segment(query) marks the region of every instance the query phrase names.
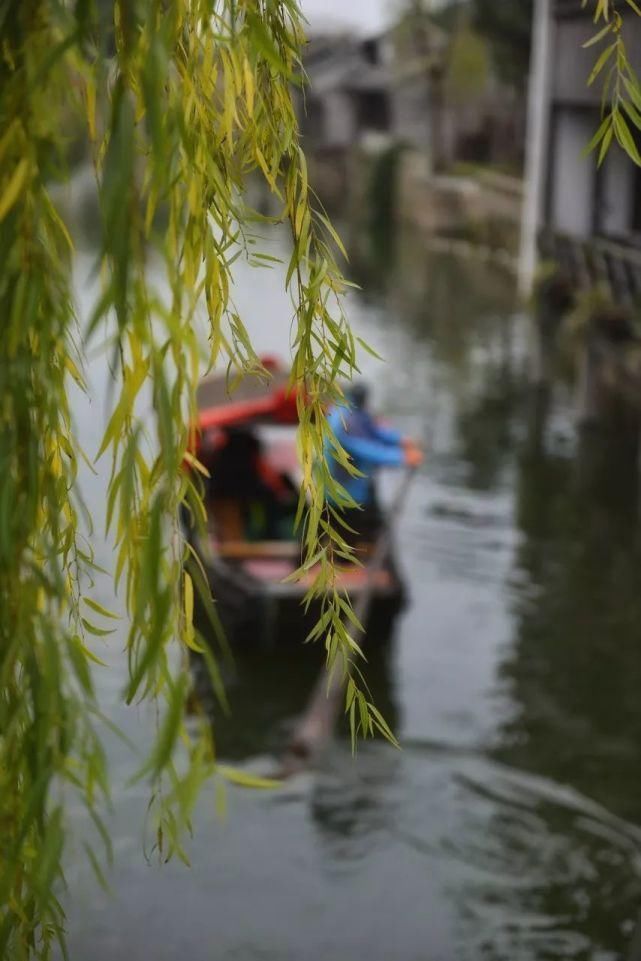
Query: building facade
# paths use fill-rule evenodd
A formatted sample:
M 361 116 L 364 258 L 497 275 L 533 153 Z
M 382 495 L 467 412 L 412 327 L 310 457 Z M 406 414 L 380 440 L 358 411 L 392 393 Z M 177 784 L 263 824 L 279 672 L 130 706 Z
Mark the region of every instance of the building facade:
M 523 294 L 528 292 L 534 279 L 537 243 L 542 245 L 543 254 L 563 261 L 576 282 L 588 285 L 605 279 L 617 297 L 622 293 L 631 298 L 624 275 L 638 260 L 638 250 L 641 246 L 641 171 L 614 141 L 600 167 L 595 153 L 587 149 L 602 120 L 602 84 L 607 70 L 589 85 L 589 76 L 604 45 L 585 46 L 597 31 L 589 9 L 584 9 L 580 0 L 536 0 L 533 27 L 534 43 L 529 90 L 525 201 L 522 232 L 520 277 Z M 630 10 L 625 19 L 625 43 L 635 69 L 641 72 L 641 20 Z
M 305 51 L 304 64 L 308 82 L 300 102 L 300 118 L 301 130 L 307 147 L 313 151 L 335 151 L 346 150 L 357 144 L 370 133 L 387 134 L 392 130 L 388 67 L 384 59 L 384 45 L 381 38 L 361 39 L 351 34 L 334 34 L 317 35 L 311 39 Z
M 584 44 L 595 34 L 595 27 L 589 11 L 582 9 L 580 2 L 557 1 L 552 8 L 549 153 L 545 197 L 545 220 L 553 228 L 576 237 L 600 237 L 637 245 L 641 239 L 641 173 L 617 144 L 613 143 L 601 167 L 596 166 L 596 153 L 586 154 L 586 149 L 601 121 L 601 77 L 590 87 L 587 80 L 601 48 L 597 46 L 585 48 Z M 641 67 L 641 22 L 631 11 L 625 26 L 626 45 L 637 69 Z
M 557 0 L 546 4 L 549 21 L 546 62 L 538 66 L 548 74 L 538 79 L 538 95 L 545 90 L 547 125 L 540 218 L 542 225 L 576 238 L 603 238 L 636 245 L 641 241 L 641 178 L 639 170 L 617 144 L 613 143 L 601 167 L 597 165 L 596 153 L 587 153 L 587 148 L 601 121 L 602 76 L 589 86 L 588 79 L 595 61 L 601 50 L 600 46 L 584 47 L 596 30 L 589 10 L 583 9 L 580 0 Z M 626 46 L 636 69 L 641 71 L 641 20 L 630 11 L 625 24 Z M 539 8 L 534 17 L 544 15 Z

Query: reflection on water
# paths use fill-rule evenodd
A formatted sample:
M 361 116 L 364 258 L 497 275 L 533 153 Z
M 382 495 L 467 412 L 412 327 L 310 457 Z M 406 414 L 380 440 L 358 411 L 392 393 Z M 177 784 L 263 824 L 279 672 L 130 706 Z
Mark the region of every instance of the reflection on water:
M 624 957 L 641 900 L 641 687 L 638 504 L 635 472 L 637 427 L 620 423 L 577 440 L 563 395 L 532 397 L 524 378 L 525 320 L 515 312 L 511 282 L 486 266 L 428 257 L 413 238 L 397 244 L 395 266 L 374 295 L 352 297 L 349 310 L 356 330 L 389 360 L 382 367 L 365 357 L 364 371 L 374 382 L 376 403 L 405 429 L 429 442 L 429 458 L 408 497 L 397 540 L 412 599 L 387 652 L 371 652 L 367 675 L 376 701 L 401 735 L 402 752 L 380 742 L 365 744 L 354 763 L 347 738 L 340 736 L 318 770 L 273 792 L 254 794 L 231 789 L 226 821 L 216 818 L 213 796 L 204 795 L 196 821 L 192 868 L 147 866 L 141 855 L 141 833 L 146 799 L 143 789 L 117 788 L 112 821 L 117 857 L 112 900 L 97 892 L 81 859 L 70 864 L 70 942 L 73 961 L 192 959 L 366 961 L 507 961 L 610 960 Z M 320 650 L 244 654 L 227 673 L 232 715 L 214 717 L 219 755 L 240 765 L 258 766 L 278 752 L 317 674 Z M 284 350 L 290 314 L 278 274 L 239 269 L 236 298 L 261 349 Z M 116 711 L 113 674 L 102 699 L 130 735 L 144 740 L 151 724 L 146 714 Z M 136 766 L 116 742 L 109 746 L 119 785 Z M 91 443 L 96 418 L 78 413 L 81 430 Z M 396 478 L 384 476 L 383 495 L 391 494 Z M 100 505 L 99 477 L 89 499 Z
M 571 777 L 573 783 L 620 815 L 638 820 L 641 813 L 641 782 L 636 773 L 641 742 L 639 627 L 641 620 L 641 594 L 638 581 L 640 554 L 637 524 L 636 439 L 620 428 L 618 432 L 584 436 L 575 460 L 545 451 L 526 457 L 518 474 L 517 516 L 524 536 L 515 559 L 514 575 L 517 587 L 514 591 L 515 632 L 513 646 L 500 671 L 518 710 L 502 731 L 501 756 L 559 779 Z
M 224 711 L 218 704 L 203 665 L 195 660 L 193 668 L 199 695 L 212 717 L 218 751 L 226 758 L 241 761 L 264 755 L 277 756 L 286 743 L 294 723 L 304 710 L 311 691 L 324 665 L 324 650 L 319 647 L 294 647 L 290 644 L 281 649 L 261 650 L 239 652 L 223 673 L 230 711 Z M 375 704 L 395 730 L 399 724 L 398 710 L 393 689 L 392 669 L 390 663 L 390 648 L 377 647 L 367 652 L 367 682 Z
M 625 937 L 629 915 L 619 899 L 633 903 L 639 888 L 631 880 L 639 873 L 641 834 L 580 794 L 545 779 L 527 776 L 511 768 L 471 764 L 469 773 L 460 774 L 461 790 L 466 794 L 468 811 L 460 838 L 451 842 L 451 854 L 467 864 L 469 876 L 464 917 L 471 948 L 476 947 L 478 957 L 499 958 L 514 957 L 557 958 L 614 957 L 611 947 Z

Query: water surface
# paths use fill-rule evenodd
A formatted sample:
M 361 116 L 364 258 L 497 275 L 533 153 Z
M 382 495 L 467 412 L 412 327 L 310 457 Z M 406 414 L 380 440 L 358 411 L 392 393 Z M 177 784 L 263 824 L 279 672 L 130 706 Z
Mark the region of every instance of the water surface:
M 494 959 L 611 961 L 624 957 L 641 898 L 641 604 L 634 440 L 612 431 L 576 440 L 568 391 L 560 387 L 551 399 L 530 394 L 524 377 L 526 331 L 509 278 L 486 265 L 428 256 L 414 239 L 399 248 L 396 265 L 349 301 L 353 325 L 387 360 L 383 366 L 364 358 L 377 408 L 428 445 L 428 458 L 411 491 L 398 532 L 399 552 L 412 597 L 387 653 L 373 657 L 369 672 L 375 697 L 404 744 L 400 752 L 381 742 L 364 744 L 353 761 L 346 738 L 338 738 L 320 769 L 270 794 L 229 790 L 226 819 L 217 817 L 213 790 L 202 797 L 190 847 L 192 866 L 147 864 L 142 852 L 146 789 L 124 787 L 137 762 L 115 739 L 108 738 L 116 793 L 110 823 L 117 853 L 110 898 L 98 888 L 79 852 L 70 857 L 69 945 L 72 961 L 440 961 Z M 234 717 L 217 728 L 220 755 L 250 767 L 275 753 L 311 687 L 317 664 L 314 650 L 263 654 L 240 660 L 229 687 Z M 289 336 L 290 311 L 277 273 L 238 267 L 235 297 L 260 350 L 283 351 Z M 113 671 L 101 678 L 101 697 L 110 715 L 141 745 L 149 739 L 152 721 L 146 710 L 117 706 L 123 668 L 115 645 Z M 76 411 L 81 435 L 94 450 L 106 416 L 104 359 L 93 368 L 95 401 Z M 78 258 L 80 302 L 86 307 L 92 295 L 88 258 Z M 104 476 L 86 480 L 88 500 L 100 514 Z M 399 478 L 382 477 L 383 497 L 390 497 Z M 80 837 L 84 824 L 79 810 L 73 826 Z

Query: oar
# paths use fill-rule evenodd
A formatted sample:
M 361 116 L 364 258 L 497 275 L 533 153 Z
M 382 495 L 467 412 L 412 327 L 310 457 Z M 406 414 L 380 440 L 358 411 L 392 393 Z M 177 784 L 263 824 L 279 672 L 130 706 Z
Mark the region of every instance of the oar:
M 344 690 L 347 678 L 336 669 L 329 678 L 324 667 L 315 685 L 305 711 L 297 724 L 285 750 L 279 775 L 283 779 L 289 777 L 310 765 L 330 739 L 343 704 Z M 376 577 L 384 564 L 389 548 L 394 525 L 404 505 L 409 487 L 415 474 L 416 467 L 409 467 L 403 476 L 375 544 L 375 548 L 365 570 L 365 584 L 354 607 L 354 612 L 358 621 L 364 626 L 372 602 Z M 353 639 L 357 629 L 349 622 L 346 628 Z M 361 647 L 365 638 L 360 638 Z
M 640 914 L 635 927 L 627 956 L 626 955 L 627 961 L 641 961 L 641 914 Z

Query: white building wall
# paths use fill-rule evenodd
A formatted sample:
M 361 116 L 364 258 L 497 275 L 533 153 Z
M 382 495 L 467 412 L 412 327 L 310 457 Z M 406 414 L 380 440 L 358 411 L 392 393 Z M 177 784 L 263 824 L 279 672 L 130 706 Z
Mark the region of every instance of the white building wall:
M 603 84 L 608 72 L 607 67 L 593 84 L 588 86 L 587 79 L 599 55 L 613 41 L 608 38 L 595 45 L 585 48 L 585 43 L 591 39 L 603 25 L 596 27 L 587 9 L 584 16 L 574 19 L 557 21 L 555 29 L 554 60 L 552 93 L 556 102 L 600 106 Z M 630 60 L 637 73 L 641 68 L 641 18 L 637 17 L 630 8 L 625 10 L 621 4 L 625 23 L 623 35 Z
M 560 109 L 553 128 L 552 169 L 552 197 L 551 226 L 561 232 L 584 238 L 589 237 L 592 231 L 593 187 L 596 174 L 596 163 L 593 155 L 585 156 L 585 149 L 593 133 L 593 121 L 591 115 Z
M 613 144 L 602 168 L 602 187 L 599 224 L 599 232 L 607 235 L 622 237 L 630 232 L 633 200 L 634 196 L 634 179 L 635 169 L 633 163 L 618 145 Z
M 545 227 L 589 241 L 593 234 L 638 240 L 632 232 L 636 203 L 636 178 L 640 175 L 625 154 L 613 143 L 601 171 L 597 173 L 596 153 L 586 154 L 586 148 L 598 128 L 602 85 L 600 80 L 588 88 L 587 79 L 603 45 L 597 44 L 585 49 L 582 44 L 597 30 L 587 10 L 582 17 L 556 19 L 552 16 L 550 0 L 534 0 L 533 33 L 534 40 L 529 93 L 526 177 L 519 278 L 521 293 L 529 293 L 534 278 L 539 228 Z M 630 57 L 637 70 L 641 70 L 641 19 L 630 14 L 626 19 L 625 37 Z
M 392 129 L 394 134 L 400 141 L 415 147 L 429 147 L 431 140 L 429 90 L 428 85 L 423 77 L 417 79 L 410 77 L 395 84 L 392 90 L 391 106 L 392 112 Z
M 357 123 L 355 115 L 355 105 L 352 98 L 345 92 L 338 90 L 327 94 L 324 100 L 324 124 L 326 141 L 325 145 L 332 148 L 342 148 L 352 146 L 357 136 Z

